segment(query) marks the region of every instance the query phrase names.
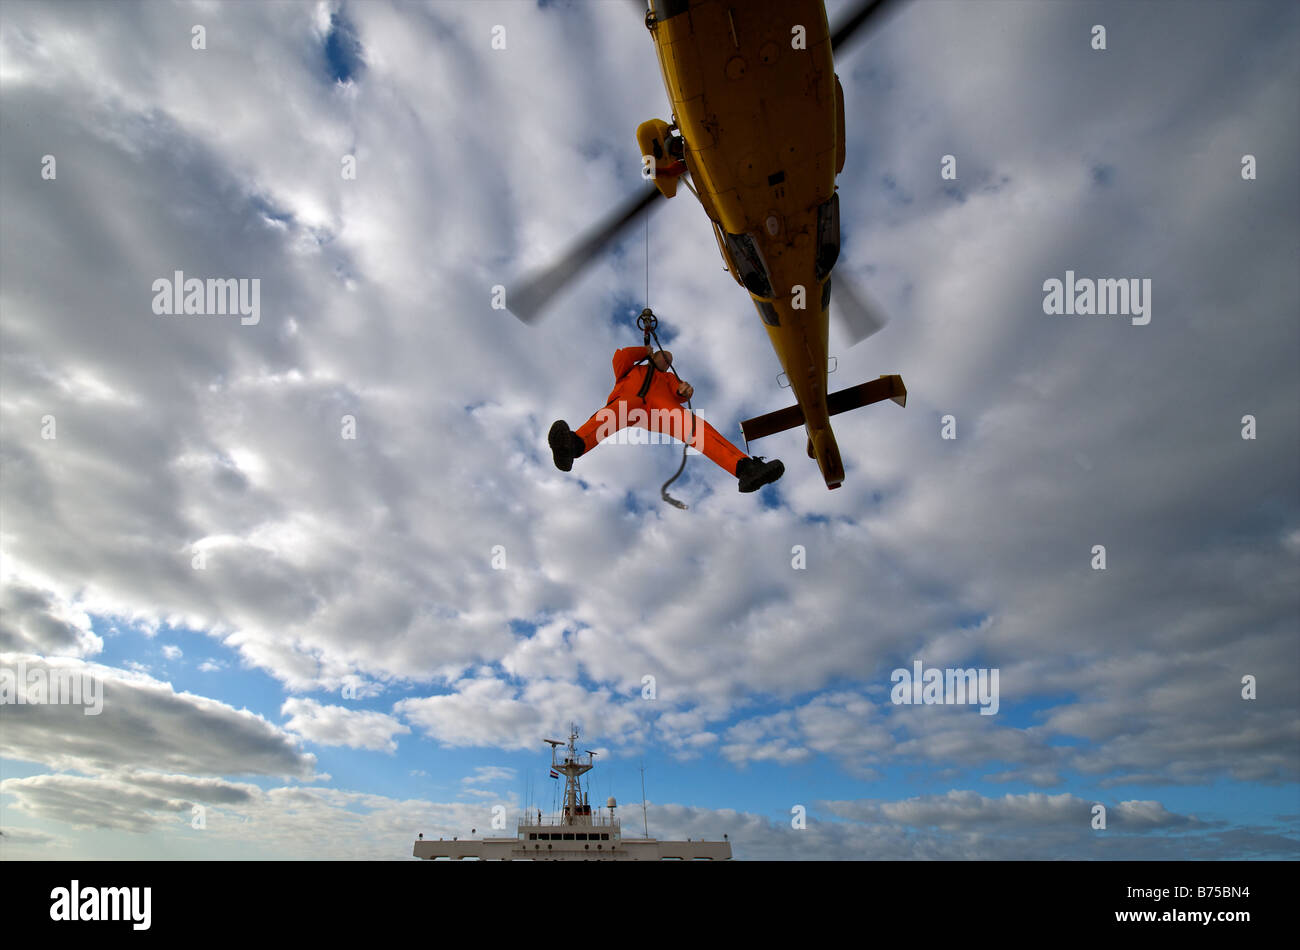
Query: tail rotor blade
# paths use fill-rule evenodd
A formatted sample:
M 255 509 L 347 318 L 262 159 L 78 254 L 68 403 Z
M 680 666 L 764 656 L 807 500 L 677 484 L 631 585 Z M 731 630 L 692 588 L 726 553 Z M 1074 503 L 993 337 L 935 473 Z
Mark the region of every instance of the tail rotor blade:
M 574 243 L 561 259 L 544 270 L 531 275 L 520 284 L 507 288 L 506 303 L 508 309 L 523 322 L 532 324 L 538 320 L 556 295 L 584 272 L 604 247 L 616 239 L 623 230 L 646 213 L 660 192 L 652 185 L 648 190 L 634 195 L 595 225 Z
M 832 276 L 831 312 L 847 339 L 850 347 L 854 346 L 880 330 L 888 323 L 888 317 L 869 295 L 856 286 L 846 273 L 838 269 Z

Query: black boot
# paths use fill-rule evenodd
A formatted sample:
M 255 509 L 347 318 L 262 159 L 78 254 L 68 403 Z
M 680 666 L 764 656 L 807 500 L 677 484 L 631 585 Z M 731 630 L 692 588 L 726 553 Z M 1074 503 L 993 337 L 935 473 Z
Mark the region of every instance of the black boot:
M 574 459 L 585 453 L 586 447 L 582 439 L 575 433 L 571 431 L 565 421 L 559 420 L 552 425 L 548 435 L 548 442 L 553 453 L 554 463 L 559 470 L 566 472 L 571 471 Z
M 784 471 L 783 463 L 778 460 L 765 461 L 762 457 L 742 458 L 737 464 L 736 471 L 739 481 L 739 491 L 743 493 L 753 492 L 762 486 L 775 481 L 783 475 Z

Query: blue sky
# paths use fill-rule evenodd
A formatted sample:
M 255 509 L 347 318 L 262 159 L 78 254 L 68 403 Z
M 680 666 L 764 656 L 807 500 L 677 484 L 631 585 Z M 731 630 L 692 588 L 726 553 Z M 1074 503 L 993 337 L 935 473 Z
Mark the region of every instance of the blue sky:
M 494 806 L 553 801 L 546 745 L 576 721 L 597 757 L 592 800 L 618 797 L 628 829 L 639 829 L 642 763 L 652 835 L 730 839 L 739 859 L 1294 858 L 1300 850 L 1300 448 L 1296 74 L 1300 18 L 1293 4 L 910 3 L 835 59 L 846 100 L 848 159 L 839 180 L 844 242 L 836 277 L 867 289 L 892 321 L 852 349 L 832 330 L 833 389 L 900 372 L 910 397 L 835 417 L 848 477 L 829 493 L 795 431 L 751 446 L 786 463 L 785 477 L 755 497 L 699 456 L 671 490 L 689 512 L 658 499 L 680 456 L 677 446 L 601 445 L 566 475 L 553 468 L 544 434 L 557 417 L 577 426 L 606 399 L 613 349 L 640 342 L 632 321 L 644 302 L 646 234 L 640 225 L 569 288 L 543 323 L 527 327 L 489 306 L 490 291 L 554 259 L 575 235 L 640 186 L 635 125 L 668 109 L 652 45 L 630 3 L 308 3 L 5 4 L 0 13 L 0 611 L 0 669 L 76 669 L 106 686 L 102 715 L 54 704 L 0 706 L 0 853 L 13 858 L 409 858 L 412 839 L 486 829 Z M 723 269 L 705 217 L 685 191 L 650 218 L 651 300 L 701 413 L 723 432 L 790 401 L 753 305 Z M 1152 321 L 1044 313 L 1044 281 L 1079 276 L 1152 280 Z M 152 313 L 153 280 L 185 275 L 261 280 L 260 319 Z M 997 669 L 1000 707 L 892 704 L 892 670 Z M 956 156 L 957 181 L 940 176 L 942 156 Z

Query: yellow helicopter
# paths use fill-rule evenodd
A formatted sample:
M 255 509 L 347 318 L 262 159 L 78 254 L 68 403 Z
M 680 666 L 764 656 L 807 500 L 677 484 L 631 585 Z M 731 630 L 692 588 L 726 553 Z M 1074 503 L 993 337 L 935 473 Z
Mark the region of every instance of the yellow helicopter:
M 742 422 L 743 436 L 750 441 L 804 424 L 809 457 L 816 460 L 829 490 L 841 486 L 845 472 L 829 416 L 886 399 L 905 405 L 907 393 L 900 376 L 892 375 L 828 394 L 828 335 L 833 269 L 840 251 L 839 204 L 835 180 L 845 163 L 845 112 L 842 89 L 833 67 L 833 51 L 888 6 L 888 0 L 864 3 L 832 34 L 822 0 L 651 0 L 644 20 L 654 42 L 674 121 L 649 120 L 636 129 L 645 174 L 655 185 L 614 211 L 550 269 L 529 279 L 508 297 L 507 307 L 519 318 L 530 323 L 591 258 L 661 197 L 672 199 L 683 182 L 708 214 L 726 267 L 751 296 L 795 396 L 796 405 Z M 843 281 L 836 281 L 836 313 L 854 344 L 882 327 L 885 320 Z

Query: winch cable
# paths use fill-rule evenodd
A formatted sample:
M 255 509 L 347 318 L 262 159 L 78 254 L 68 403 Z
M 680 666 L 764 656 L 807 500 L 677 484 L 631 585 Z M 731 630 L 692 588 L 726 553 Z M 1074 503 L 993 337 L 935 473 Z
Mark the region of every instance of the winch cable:
M 648 347 L 653 337 L 656 351 L 662 351 L 663 348 L 657 336 L 658 321 L 649 306 L 649 220 L 647 216 L 645 230 L 646 306 L 637 320 L 637 327 L 642 329 L 644 343 Z M 695 420 L 692 400 L 688 398 L 687 403 L 691 421 L 690 433 L 683 445 L 682 460 L 676 473 L 661 486 L 661 497 L 663 501 L 681 510 L 687 510 L 688 506 L 668 493 L 668 487 L 680 477 L 685 469 L 689 447 L 694 438 Z M 647 370 L 646 383 L 655 369 L 652 355 Z M 679 387 L 683 382 L 674 365 L 670 365 L 669 369 L 678 380 Z
M 661 497 L 665 502 L 686 511 L 688 506 L 668 493 L 667 488 L 680 477 L 685 469 L 689 447 L 694 438 L 695 420 L 692 399 L 688 398 L 687 403 L 691 421 L 690 432 L 683 445 L 682 460 L 675 474 L 661 486 Z M 638 319 L 638 326 L 643 329 L 644 339 L 647 347 L 653 337 L 656 351 L 662 351 L 663 347 L 657 336 L 657 319 L 647 307 Z M 678 380 L 679 386 L 683 382 L 674 365 L 670 365 L 669 369 Z M 647 373 L 654 372 L 653 367 L 648 367 Z

